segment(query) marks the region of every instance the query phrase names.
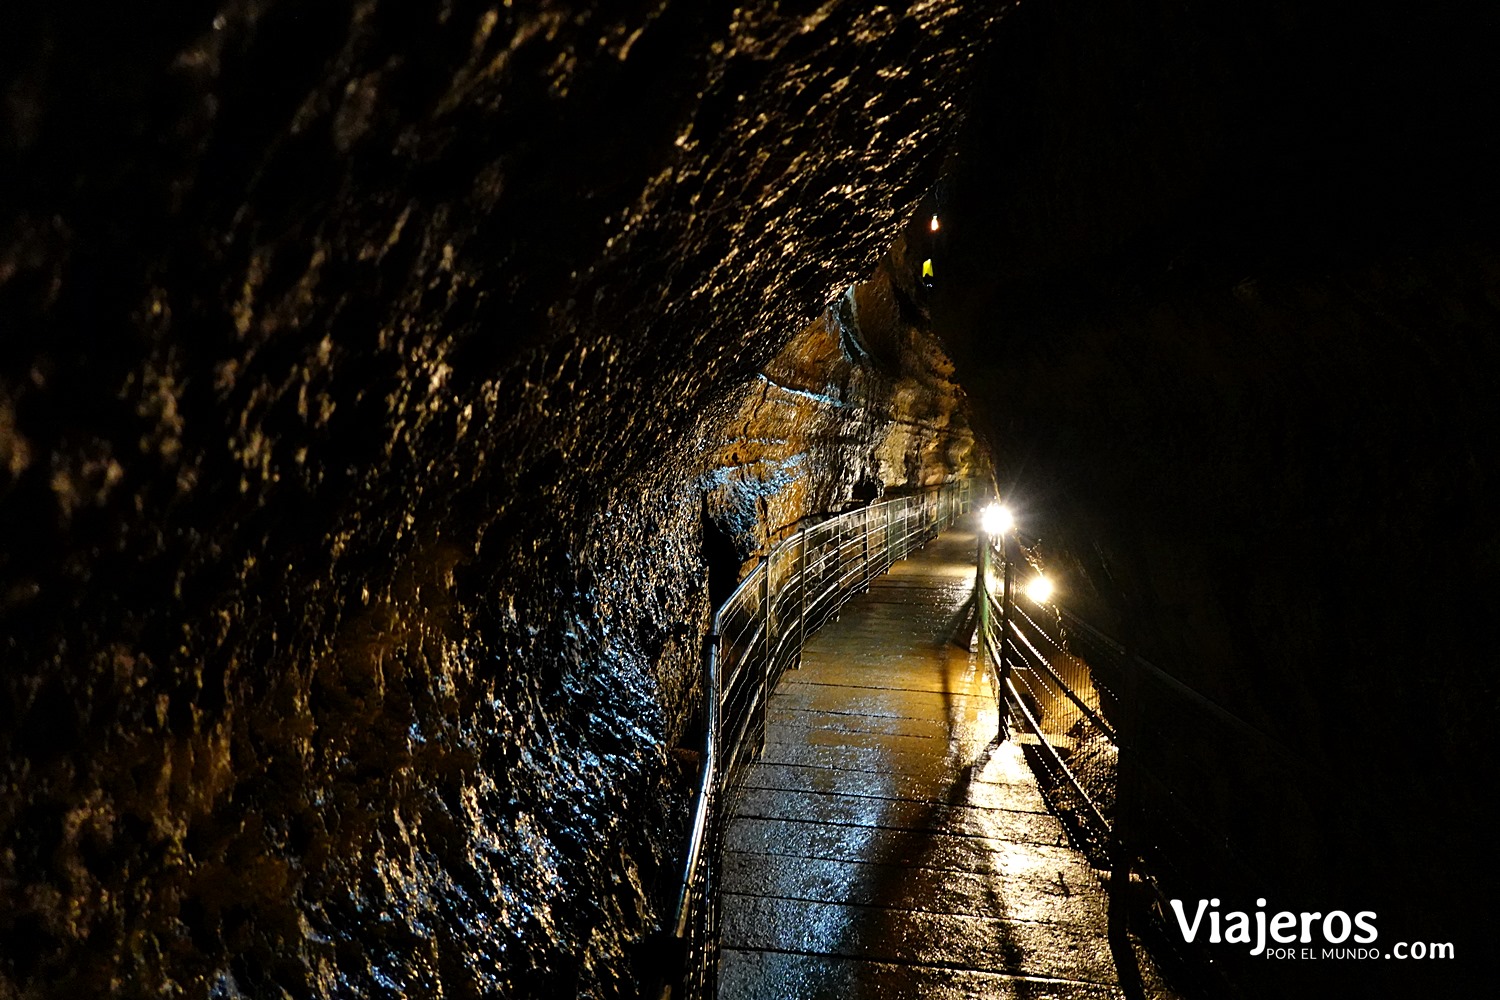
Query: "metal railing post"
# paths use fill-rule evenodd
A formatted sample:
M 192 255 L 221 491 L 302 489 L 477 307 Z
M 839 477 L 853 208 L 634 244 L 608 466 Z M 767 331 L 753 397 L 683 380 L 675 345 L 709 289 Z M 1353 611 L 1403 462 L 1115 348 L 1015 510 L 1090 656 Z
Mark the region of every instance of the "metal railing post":
M 1001 622 L 998 673 L 1002 692 L 1008 690 L 1010 681 L 1009 652 L 1009 633 L 1011 625 L 1013 602 L 1013 580 L 1012 561 L 1010 549 L 1010 531 L 1001 532 L 1002 587 Z M 1002 727 L 1006 720 L 1002 718 Z
M 864 510 L 862 519 L 863 523 L 862 530 L 864 565 L 864 590 L 868 591 L 871 583 L 870 562 L 870 510 L 868 506 Z
M 798 648 L 797 661 L 800 669 L 802 651 L 806 638 L 807 583 L 807 531 L 804 523 L 799 532 L 799 552 L 800 558 L 799 581 L 799 610 L 798 633 Z
M 884 520 L 884 560 L 887 571 L 894 564 L 892 540 L 892 507 L 886 504 L 883 508 Z
M 990 628 L 990 602 L 988 590 L 988 570 L 990 555 L 990 540 L 982 527 L 977 536 L 975 595 L 977 618 L 978 646 L 978 665 L 982 670 L 988 658 L 987 650 Z M 994 679 L 996 693 L 997 707 L 1003 705 L 1004 695 L 997 673 Z M 1003 718 L 1001 724 L 1003 730 Z
M 835 550 L 835 564 L 837 591 L 841 596 L 843 592 L 844 565 L 843 552 L 845 538 L 844 526 L 846 518 L 846 514 L 840 514 L 836 516 L 837 539 Z
M 762 610 L 763 614 L 762 631 L 764 651 L 763 659 L 762 683 L 759 701 L 760 717 L 760 748 L 763 755 L 767 739 L 768 703 L 770 688 L 771 663 L 773 655 L 771 637 L 772 625 L 770 580 L 771 574 L 771 557 L 768 555 L 764 564 L 765 570 L 762 593 Z

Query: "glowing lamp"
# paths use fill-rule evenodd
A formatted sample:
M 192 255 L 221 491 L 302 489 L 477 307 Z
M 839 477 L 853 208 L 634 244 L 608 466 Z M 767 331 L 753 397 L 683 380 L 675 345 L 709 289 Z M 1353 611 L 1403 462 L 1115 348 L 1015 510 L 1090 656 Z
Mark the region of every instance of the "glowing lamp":
M 1014 525 L 1014 520 L 1010 511 L 1003 505 L 993 503 L 986 506 L 981 513 L 981 526 L 986 533 L 993 536 L 1003 534 L 1010 531 Z
M 1028 598 L 1039 605 L 1045 603 L 1051 598 L 1054 589 L 1051 580 L 1040 574 L 1026 584 L 1025 592 Z
M 940 227 L 940 222 L 937 214 L 933 214 L 930 221 L 930 231 L 935 233 L 939 231 Z

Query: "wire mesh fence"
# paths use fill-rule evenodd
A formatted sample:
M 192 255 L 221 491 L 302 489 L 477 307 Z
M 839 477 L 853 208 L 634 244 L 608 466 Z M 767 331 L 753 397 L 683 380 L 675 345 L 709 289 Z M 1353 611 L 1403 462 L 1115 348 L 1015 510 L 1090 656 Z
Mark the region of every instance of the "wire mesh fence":
M 717 872 L 730 799 L 748 769 L 764 748 L 768 699 L 785 672 L 797 665 L 805 640 L 829 621 L 850 598 L 867 589 L 872 581 L 925 544 L 970 509 L 973 485 L 966 479 L 804 524 L 772 549 L 742 581 L 715 614 L 705 658 L 705 738 L 688 849 L 673 924 L 668 928 L 670 945 L 661 997 L 697 1000 L 715 997 L 719 924 Z

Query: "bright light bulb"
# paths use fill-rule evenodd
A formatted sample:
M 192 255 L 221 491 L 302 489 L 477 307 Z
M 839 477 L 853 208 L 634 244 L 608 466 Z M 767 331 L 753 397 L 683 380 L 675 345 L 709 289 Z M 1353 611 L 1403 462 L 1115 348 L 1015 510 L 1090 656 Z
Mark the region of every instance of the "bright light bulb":
M 940 223 L 938 215 L 934 214 L 931 218 L 930 223 L 930 230 L 933 232 L 938 232 L 940 228 Z
M 1040 574 L 1027 583 L 1025 592 L 1028 598 L 1038 604 L 1046 603 L 1051 597 L 1053 593 L 1053 583 L 1046 577 Z
M 981 513 L 981 526 L 986 533 L 993 536 L 1003 534 L 1010 531 L 1014 525 L 1014 519 L 1007 507 L 993 503 L 986 506 Z

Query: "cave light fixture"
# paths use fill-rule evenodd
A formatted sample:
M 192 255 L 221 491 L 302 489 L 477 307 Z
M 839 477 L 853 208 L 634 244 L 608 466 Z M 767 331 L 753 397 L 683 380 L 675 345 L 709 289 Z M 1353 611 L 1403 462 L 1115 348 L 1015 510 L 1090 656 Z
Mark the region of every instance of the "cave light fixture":
M 940 223 L 939 216 L 935 213 L 931 216 L 930 223 L 930 231 L 934 233 L 938 232 L 940 229 Z
M 1002 535 L 1012 530 L 1014 526 L 1014 520 L 1013 516 L 1007 507 L 998 503 L 991 503 L 984 508 L 981 513 L 981 526 L 986 533 L 991 536 Z
M 1036 604 L 1045 604 L 1053 597 L 1054 588 L 1052 581 L 1043 574 L 1040 573 L 1027 583 L 1025 590 L 1027 597 Z

